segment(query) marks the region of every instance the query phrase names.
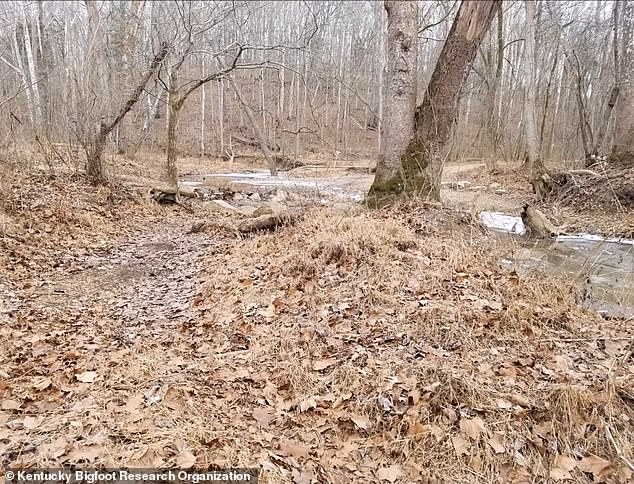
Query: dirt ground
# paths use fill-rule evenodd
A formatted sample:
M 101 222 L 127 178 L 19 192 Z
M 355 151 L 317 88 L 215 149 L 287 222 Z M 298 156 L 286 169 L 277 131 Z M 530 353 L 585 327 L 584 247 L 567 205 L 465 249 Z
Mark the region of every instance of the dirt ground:
M 137 189 L 92 189 L 76 179 L 40 175 L 13 183 L 4 178 L 0 246 L 0 463 L 2 469 L 37 466 L 170 467 L 236 466 L 261 468 L 264 483 L 429 482 L 633 482 L 634 434 L 634 327 L 623 319 L 607 319 L 579 307 L 576 288 L 546 275 L 524 277 L 500 267 L 500 258 L 509 252 L 508 241 L 489 235 L 470 214 L 470 206 L 514 211 L 525 194 L 495 193 L 506 188 L 488 183 L 478 190 L 447 190 L 442 194 L 465 211 L 413 203 L 382 211 L 307 206 L 300 222 L 271 233 L 241 236 L 233 229 L 241 218 L 208 211 L 195 202 L 190 211 L 177 206 L 158 206 Z M 205 231 L 191 232 L 193 222 L 209 220 Z M 464 168 L 447 171 L 448 180 L 463 178 Z

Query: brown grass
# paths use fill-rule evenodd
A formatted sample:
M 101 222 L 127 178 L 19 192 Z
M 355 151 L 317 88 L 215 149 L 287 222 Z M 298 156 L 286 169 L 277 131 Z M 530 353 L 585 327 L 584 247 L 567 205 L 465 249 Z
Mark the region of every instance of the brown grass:
M 577 307 L 573 290 L 555 280 L 528 280 L 500 270 L 494 248 L 460 218 L 427 207 L 427 220 L 404 224 L 398 209 L 384 214 L 347 217 L 327 211 L 312 211 L 300 226 L 249 240 L 222 258 L 223 270 L 217 271 L 218 261 L 209 263 L 215 281 L 204 290 L 215 311 L 231 311 L 234 328 L 249 324 L 249 356 L 267 373 L 284 399 L 294 403 L 335 394 L 309 412 L 295 411 L 296 424 L 310 434 L 323 420 L 336 423 L 334 433 L 314 454 L 331 460 L 330 477 L 349 473 L 332 452 L 351 439 L 365 448 L 362 453 L 349 455 L 353 462 L 363 463 L 363 456 L 371 456 L 373 464 L 357 476 L 398 462 L 411 479 L 416 475 L 458 482 L 494 482 L 502 473 L 525 472 L 539 479 L 547 479 L 556 455 L 570 455 L 578 459 L 594 454 L 613 462 L 612 482 L 620 482 L 617 472 L 629 473 L 606 434 L 608 427 L 618 434 L 617 446 L 631 461 L 634 432 L 631 405 L 617 392 L 609 390 L 605 366 L 612 358 L 597 353 L 596 342 L 609 335 L 632 336 L 630 332 Z M 459 422 L 481 417 L 485 427 L 475 440 L 465 436 Z M 419 237 L 415 231 L 433 220 L 441 226 L 442 236 Z M 506 452 L 497 455 L 486 441 L 496 433 L 502 434 Z M 469 441 L 466 455 L 457 456 L 452 439 L 457 436 Z M 355 416 L 367 417 L 367 430 L 347 422 Z M 622 365 L 615 370 L 622 386 L 631 370 Z M 551 425 L 550 435 L 534 435 L 544 425 Z M 336 362 L 322 371 L 319 362 L 330 359 Z M 578 483 L 588 479 L 588 474 L 576 473 Z M 330 399 L 346 398 L 336 409 Z M 292 437 L 281 427 L 276 432 Z M 426 429 L 419 438 L 417 428 Z
M 192 303 L 199 316 L 179 326 L 157 321 L 141 325 L 142 338 L 129 343 L 125 324 L 97 308 L 32 308 L 4 318 L 0 343 L 2 423 L 11 432 L 0 433 L 1 465 L 177 466 L 193 455 L 197 465 L 246 465 L 264 468 L 263 482 L 380 482 L 452 482 L 548 482 L 560 456 L 575 458 L 571 482 L 627 482 L 634 451 L 632 326 L 578 308 L 574 289 L 554 279 L 525 277 L 500 269 L 499 258 L 510 250 L 503 241 L 486 236 L 470 215 L 411 203 L 380 212 L 345 213 L 322 208 L 309 209 L 300 224 L 239 240 L 219 233 L 196 235 L 201 243 L 213 243 L 204 262 L 201 292 Z M 135 218 L 142 224 L 162 213 L 143 210 L 143 202 L 117 201 L 116 195 L 55 179 L 38 179 L 27 190 L 14 186 L 2 210 L 17 221 L 32 241 L 23 256 L 32 281 L 55 274 L 47 254 L 39 260 L 36 251 L 48 247 L 56 253 L 101 239 L 117 244 L 115 233 Z M 601 474 L 582 471 L 592 454 L 608 462 Z M 87 370 L 97 373 L 92 384 L 77 381 Z M 17 251 L 20 234 L 12 234 L 12 248 Z M 52 382 L 42 390 L 42 378 Z M 46 232 L 46 222 L 57 232 Z

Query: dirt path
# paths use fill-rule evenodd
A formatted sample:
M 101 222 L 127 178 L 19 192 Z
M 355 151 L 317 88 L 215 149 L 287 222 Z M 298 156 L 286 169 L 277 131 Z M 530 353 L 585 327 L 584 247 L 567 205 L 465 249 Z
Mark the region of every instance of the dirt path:
M 86 316 L 103 318 L 113 323 L 112 328 L 124 342 L 131 343 L 138 338 L 155 338 L 185 322 L 192 320 L 191 301 L 198 286 L 198 260 L 204 249 L 211 243 L 186 232 L 189 225 L 177 219 L 169 219 L 162 223 L 153 224 L 134 234 L 114 242 L 111 247 L 91 252 L 79 259 L 71 259 L 52 273 L 43 275 L 41 285 L 33 296 L 21 302 L 24 310 L 46 312 L 75 312 Z

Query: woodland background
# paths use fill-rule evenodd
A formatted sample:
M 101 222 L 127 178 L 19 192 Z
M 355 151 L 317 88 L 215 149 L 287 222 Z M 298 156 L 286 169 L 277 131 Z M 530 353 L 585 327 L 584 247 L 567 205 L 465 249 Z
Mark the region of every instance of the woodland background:
M 3 152 L 35 146 L 52 164 L 57 159 L 78 164 L 98 123 L 112 120 L 164 42 L 173 46 L 164 68 L 146 85 L 136 106 L 108 137 L 111 150 L 133 157 L 141 151 L 159 152 L 166 149 L 169 74 L 177 68 L 182 86 L 207 77 L 231 62 L 237 44 L 245 48 L 235 70 L 200 86 L 184 103 L 179 130 L 178 148 L 184 155 L 234 158 L 255 135 L 246 115 L 248 110 L 271 147 L 294 160 L 311 152 L 330 159 L 375 158 L 380 150 L 381 113 L 384 99 L 381 87 L 386 63 L 385 43 L 386 13 L 381 2 L 157 2 L 135 1 L 107 2 L 60 2 L 39 0 L 31 2 L 1 2 L 0 7 L 0 147 Z M 609 153 L 613 134 L 613 117 L 605 118 L 618 74 L 615 54 L 622 40 L 615 37 L 614 28 L 624 14 L 617 2 L 605 0 L 579 1 L 537 2 L 536 68 L 538 125 L 542 160 L 556 162 Z M 523 101 L 528 64 L 524 54 L 525 9 L 522 1 L 506 1 L 485 37 L 461 96 L 450 159 L 523 160 L 526 151 L 523 124 Z M 419 1 L 418 92 L 423 93 L 460 2 L 442 1 Z

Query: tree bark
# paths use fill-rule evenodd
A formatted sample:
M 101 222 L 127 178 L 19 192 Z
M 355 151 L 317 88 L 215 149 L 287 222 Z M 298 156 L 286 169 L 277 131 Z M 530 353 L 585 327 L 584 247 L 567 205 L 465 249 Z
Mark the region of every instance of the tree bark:
M 183 102 L 179 99 L 177 89 L 177 71 L 170 73 L 170 81 L 168 105 L 167 159 L 167 181 L 170 187 L 177 189 L 178 185 L 177 151 L 178 123 Z
M 102 121 L 95 136 L 88 144 L 86 149 L 87 155 L 86 172 L 89 182 L 96 185 L 106 183 L 106 177 L 103 165 L 103 153 L 108 136 L 139 100 L 147 83 L 159 67 L 167 55 L 169 49 L 168 44 L 164 43 L 161 47 L 160 51 L 156 54 L 151 64 L 134 91 L 126 101 L 113 121 L 108 123 Z
M 486 127 L 487 138 L 490 145 L 490 151 L 487 157 L 487 164 L 489 169 L 496 169 L 499 157 L 498 134 L 499 121 L 497 108 L 500 86 L 502 78 L 504 57 L 504 48 L 503 9 L 499 8 L 497 14 L 497 41 L 496 45 L 497 49 L 495 70 L 493 79 L 487 78 L 487 98 Z M 492 62 L 489 57 L 489 64 Z
M 414 134 L 414 113 L 416 101 L 418 7 L 416 2 L 407 2 L 386 0 L 384 6 L 388 16 L 388 64 L 385 78 L 387 82 L 385 109 L 382 117 L 381 148 L 374 181 L 368 195 L 368 202 L 372 205 L 380 205 L 390 200 L 393 195 L 401 193 L 404 189 L 403 170 L 401 161 Z
M 616 106 L 616 127 L 615 140 L 611 156 L 612 162 L 625 166 L 634 166 L 634 0 L 627 0 L 620 3 L 623 9 L 623 17 L 622 27 L 623 35 L 621 59 L 619 68 L 618 99 Z
M 459 8 L 434 70 L 422 103 L 414 113 L 414 134 L 409 141 L 401 157 L 402 182 L 382 186 L 383 199 L 387 191 L 395 195 L 404 194 L 430 200 L 440 201 L 440 181 L 444 160 L 448 153 L 451 133 L 457 113 L 458 100 L 480 44 L 497 10 L 501 4 L 501 0 L 463 0 Z M 392 139 L 385 137 L 386 143 L 392 143 Z M 393 48 L 392 53 L 399 52 Z M 385 130 L 388 123 L 386 119 Z
M 535 55 L 536 25 L 536 9 L 535 0 L 525 0 L 526 19 L 525 42 L 526 48 L 525 53 L 526 63 L 526 81 L 524 111 L 524 123 L 527 148 L 529 176 L 531 181 L 545 173 L 545 168 L 541 159 L 540 153 L 541 153 L 538 133 L 536 111 L 536 59 Z
M 463 0 L 457 13 L 433 73 L 422 104 L 417 108 L 415 117 L 416 133 L 408 148 L 408 154 L 403 161 L 405 176 L 410 191 L 423 198 L 433 200 L 440 200 L 440 182 L 444 161 L 449 149 L 449 142 L 463 85 L 471 69 L 477 50 L 497 11 L 501 4 L 501 0 Z

